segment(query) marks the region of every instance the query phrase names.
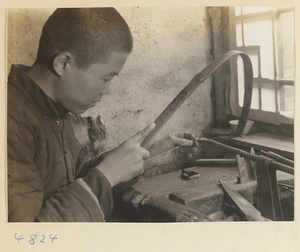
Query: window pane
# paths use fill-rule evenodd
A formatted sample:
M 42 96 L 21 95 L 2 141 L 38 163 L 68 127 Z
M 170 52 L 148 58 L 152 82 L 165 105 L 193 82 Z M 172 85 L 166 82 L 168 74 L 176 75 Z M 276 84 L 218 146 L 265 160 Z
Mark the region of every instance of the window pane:
M 261 85 L 262 101 L 262 110 L 273 112 L 277 111 L 276 110 L 275 90 L 275 88 L 274 84 L 270 83 L 262 83 Z
M 280 89 L 280 110 L 283 111 L 293 111 L 294 109 L 294 86 L 289 86 L 283 85 Z
M 255 82 L 253 82 L 252 100 L 251 104 L 251 108 L 254 109 L 259 109 L 259 84 Z
M 252 64 L 253 72 L 253 77 L 256 78 L 259 76 L 259 61 L 258 56 L 259 58 L 258 52 L 255 50 L 250 50 L 248 51 L 247 49 L 247 54 L 250 58 Z
M 259 87 L 258 83 L 254 82 L 253 83 L 253 88 L 252 95 L 251 108 L 254 109 L 259 109 Z M 243 106 L 244 90 L 244 86 L 239 86 L 239 106 L 241 107 Z
M 278 65 L 279 79 L 290 80 L 294 80 L 294 14 L 291 12 L 287 13 L 283 13 L 279 15 L 277 23 L 278 43 Z
M 237 16 L 241 15 L 241 7 L 235 7 L 235 15 Z
M 239 47 L 243 46 L 242 35 L 242 27 L 240 22 L 237 22 L 236 27 L 236 43 L 238 47 L 239 45 Z
M 244 70 L 243 61 L 240 56 L 239 58 L 238 56 L 237 61 L 237 65 L 238 83 L 238 96 L 239 106 L 243 106 L 244 88 Z
M 268 6 L 251 6 L 249 7 L 243 7 L 243 14 L 248 14 L 255 13 L 264 12 L 272 10 L 272 7 Z
M 245 46 L 249 46 L 254 45 L 260 46 L 261 60 L 261 77 L 265 78 L 274 79 L 273 48 L 272 25 L 272 20 L 251 20 L 253 21 L 248 21 L 244 23 L 244 32 Z

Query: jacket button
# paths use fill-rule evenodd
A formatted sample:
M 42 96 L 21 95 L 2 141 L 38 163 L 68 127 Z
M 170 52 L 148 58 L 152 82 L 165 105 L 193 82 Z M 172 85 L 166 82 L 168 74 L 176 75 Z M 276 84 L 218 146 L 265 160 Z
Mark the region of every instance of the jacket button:
M 66 155 L 67 153 L 67 151 L 65 150 L 63 150 L 63 154 Z

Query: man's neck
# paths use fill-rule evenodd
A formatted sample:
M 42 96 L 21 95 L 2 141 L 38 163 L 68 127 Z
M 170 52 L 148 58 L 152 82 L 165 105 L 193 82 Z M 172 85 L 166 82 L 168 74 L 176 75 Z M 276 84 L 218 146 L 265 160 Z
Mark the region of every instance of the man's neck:
M 54 78 L 52 73 L 44 66 L 43 65 L 36 62 L 35 62 L 28 72 L 28 76 L 44 91 L 46 95 L 50 97 L 51 99 L 55 101 L 54 82 Z

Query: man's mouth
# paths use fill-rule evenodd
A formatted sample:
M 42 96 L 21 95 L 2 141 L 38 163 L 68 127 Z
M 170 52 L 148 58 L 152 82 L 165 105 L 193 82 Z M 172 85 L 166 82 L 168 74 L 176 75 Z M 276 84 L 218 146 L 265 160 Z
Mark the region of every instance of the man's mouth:
M 100 102 L 102 97 L 99 97 L 97 100 L 89 105 L 88 104 L 88 108 L 92 108 L 92 107 L 96 106 L 97 103 Z
M 96 102 L 100 102 L 102 98 L 102 96 L 100 96 L 96 101 Z

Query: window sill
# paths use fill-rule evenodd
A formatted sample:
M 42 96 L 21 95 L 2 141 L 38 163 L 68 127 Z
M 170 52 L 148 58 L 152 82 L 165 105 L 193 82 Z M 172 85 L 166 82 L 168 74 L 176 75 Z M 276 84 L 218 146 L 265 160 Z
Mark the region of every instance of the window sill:
M 230 139 L 231 144 L 237 146 L 242 147 L 249 148 L 253 147 L 256 151 L 257 150 L 271 151 L 290 159 L 294 159 L 294 141 L 292 137 L 283 136 L 269 133 L 262 132 L 249 135 L 244 135 L 240 137 L 234 137 Z

